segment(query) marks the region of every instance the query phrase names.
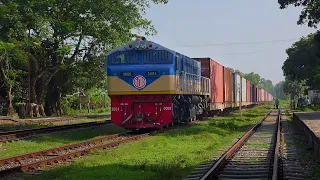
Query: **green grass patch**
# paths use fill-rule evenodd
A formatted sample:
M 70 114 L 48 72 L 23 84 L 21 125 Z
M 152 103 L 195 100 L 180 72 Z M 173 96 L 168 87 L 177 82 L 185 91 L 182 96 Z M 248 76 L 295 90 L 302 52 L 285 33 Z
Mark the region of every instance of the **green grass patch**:
M 10 143 L 1 143 L 0 152 L 0 158 L 2 158 L 30 152 L 54 147 L 85 140 L 96 137 L 106 135 L 125 132 L 123 129 L 119 128 L 112 124 L 103 125 L 102 126 L 83 129 L 78 129 L 70 131 L 62 132 L 57 132 L 50 134 L 40 135 L 37 137 L 32 138 L 24 139 Z
M 244 110 L 241 118 L 238 112 L 230 116 L 219 117 L 185 127 L 179 127 L 165 133 L 158 134 L 135 143 L 123 145 L 118 148 L 113 150 L 95 151 L 89 156 L 79 159 L 70 165 L 61 165 L 56 169 L 44 172 L 37 176 L 33 176 L 32 179 L 69 179 L 73 180 L 88 179 L 106 179 L 110 180 L 117 179 L 128 179 L 132 180 L 137 179 L 153 180 L 172 179 L 181 179 L 191 173 L 193 169 L 203 162 L 212 157 L 220 150 L 224 147 L 229 146 L 238 138 L 250 127 L 263 117 L 267 111 L 271 108 L 271 105 Z

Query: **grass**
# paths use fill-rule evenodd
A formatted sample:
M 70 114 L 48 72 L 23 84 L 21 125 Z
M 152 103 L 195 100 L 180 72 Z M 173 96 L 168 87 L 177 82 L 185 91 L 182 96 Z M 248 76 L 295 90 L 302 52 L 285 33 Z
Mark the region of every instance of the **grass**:
M 106 120 L 106 118 L 91 118 L 89 119 L 82 119 L 70 121 L 63 121 L 51 123 L 52 122 L 40 123 L 30 123 L 20 124 L 14 125 L 16 124 L 5 124 L 1 125 L 1 131 L 6 131 L 21 130 L 25 129 L 42 128 L 52 126 L 57 126 L 69 124 L 76 124 L 80 123 L 93 122 L 97 121 Z
M 191 173 L 192 170 L 207 159 L 212 157 L 220 150 L 229 146 L 238 138 L 250 127 L 263 117 L 270 107 L 265 107 L 267 106 L 244 110 L 240 118 L 238 112 L 231 116 L 219 117 L 186 127 L 179 127 L 173 130 L 150 137 L 135 143 L 123 145 L 116 149 L 112 150 L 97 151 L 91 152 L 91 155 L 77 160 L 70 165 L 61 165 L 57 168 L 49 171 L 45 171 L 37 176 L 33 176 L 32 179 L 69 179 L 73 180 L 88 179 L 119 179 L 123 180 L 128 179 L 132 180 L 137 179 L 154 180 L 161 179 L 181 179 Z
M 112 134 L 124 132 L 124 129 L 119 128 L 112 124 L 104 125 L 98 127 L 94 127 L 85 129 L 78 129 L 70 131 L 51 133 L 53 134 L 40 135 L 37 137 L 25 139 L 10 143 L 0 143 L 0 158 L 2 158 L 30 152 L 54 147 L 85 140 L 99 136 L 107 135 Z

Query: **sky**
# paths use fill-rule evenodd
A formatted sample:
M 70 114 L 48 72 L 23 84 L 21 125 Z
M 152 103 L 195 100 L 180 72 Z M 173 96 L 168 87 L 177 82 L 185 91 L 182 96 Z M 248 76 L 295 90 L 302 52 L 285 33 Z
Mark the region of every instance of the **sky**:
M 275 84 L 285 79 L 281 68 L 283 63 L 287 57 L 285 50 L 301 37 L 316 31 L 316 30 L 305 25 L 297 25 L 297 21 L 301 12 L 301 8 L 292 6 L 286 9 L 281 10 L 276 0 L 169 0 L 168 4 L 152 4 L 150 8 L 146 11 L 145 17 L 151 21 L 158 33 L 152 37 L 147 39 L 153 41 L 173 50 L 193 58 L 198 57 L 210 57 L 224 66 L 239 70 L 245 73 L 253 72 L 257 73 L 263 78 L 271 80 Z M 258 42 L 260 43 L 239 44 L 238 43 Z

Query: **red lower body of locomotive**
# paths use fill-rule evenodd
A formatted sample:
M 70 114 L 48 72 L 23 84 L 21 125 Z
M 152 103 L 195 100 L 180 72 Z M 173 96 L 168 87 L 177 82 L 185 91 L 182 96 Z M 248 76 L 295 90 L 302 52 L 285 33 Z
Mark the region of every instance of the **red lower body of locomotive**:
M 133 129 L 156 128 L 161 128 L 168 125 L 172 123 L 173 113 L 173 105 L 172 101 L 174 96 L 164 95 L 113 95 L 110 96 L 111 100 L 111 122 L 115 124 L 120 127 L 128 129 Z

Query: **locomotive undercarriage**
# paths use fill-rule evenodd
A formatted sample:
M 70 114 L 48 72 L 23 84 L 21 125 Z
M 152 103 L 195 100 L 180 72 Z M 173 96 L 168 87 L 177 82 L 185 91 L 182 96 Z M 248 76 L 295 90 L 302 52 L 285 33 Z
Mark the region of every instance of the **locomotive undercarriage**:
M 208 96 L 192 95 L 175 95 L 173 99 L 173 109 L 172 114 L 173 120 L 172 124 L 174 123 L 189 122 L 189 120 L 193 118 L 197 119 L 202 120 L 203 118 L 207 113 L 209 98 Z

